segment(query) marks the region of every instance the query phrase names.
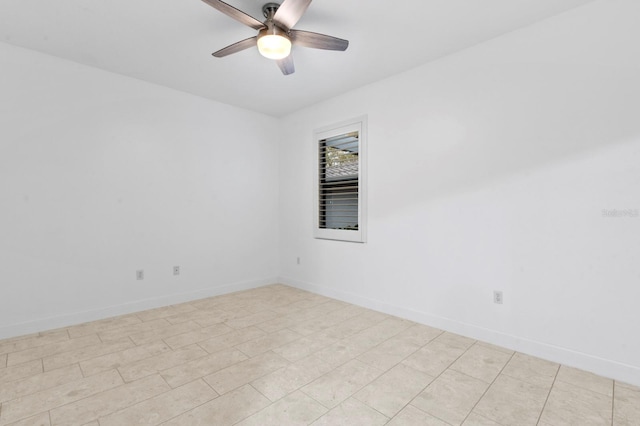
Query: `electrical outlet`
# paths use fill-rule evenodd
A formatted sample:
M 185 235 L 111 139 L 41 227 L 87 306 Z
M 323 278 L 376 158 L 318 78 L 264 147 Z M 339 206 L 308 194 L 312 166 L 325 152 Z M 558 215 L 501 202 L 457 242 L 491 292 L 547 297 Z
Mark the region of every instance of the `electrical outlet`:
M 143 280 L 144 278 L 144 270 L 137 270 L 136 273 L 136 279 L 139 280 Z
M 180 266 L 174 266 L 173 269 L 173 275 L 180 275 Z
M 501 291 L 494 291 L 493 296 L 493 300 L 495 304 L 503 304 L 503 292 Z

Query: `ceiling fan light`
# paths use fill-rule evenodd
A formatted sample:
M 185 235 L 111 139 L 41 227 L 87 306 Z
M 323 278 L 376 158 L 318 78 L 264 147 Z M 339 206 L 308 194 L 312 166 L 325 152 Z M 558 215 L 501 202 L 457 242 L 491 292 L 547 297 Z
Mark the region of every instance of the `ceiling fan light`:
M 286 58 L 290 53 L 292 44 L 288 37 L 280 33 L 282 31 L 270 31 L 268 32 L 263 30 L 259 36 L 257 42 L 259 52 L 265 57 L 271 59 L 278 60 Z

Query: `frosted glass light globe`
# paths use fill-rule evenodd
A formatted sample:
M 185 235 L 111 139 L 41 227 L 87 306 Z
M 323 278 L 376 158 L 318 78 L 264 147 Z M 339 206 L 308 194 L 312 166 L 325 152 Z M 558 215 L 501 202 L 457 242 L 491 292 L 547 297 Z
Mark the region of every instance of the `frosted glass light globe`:
M 267 34 L 258 38 L 257 44 L 259 52 L 266 58 L 277 60 L 283 59 L 290 55 L 291 47 L 291 42 L 287 37 L 276 34 Z

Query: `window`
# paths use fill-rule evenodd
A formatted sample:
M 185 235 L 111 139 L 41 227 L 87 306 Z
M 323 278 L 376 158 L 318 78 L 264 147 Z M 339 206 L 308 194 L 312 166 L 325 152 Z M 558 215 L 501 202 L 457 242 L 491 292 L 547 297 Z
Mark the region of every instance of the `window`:
M 365 242 L 365 210 L 366 204 L 365 157 L 366 116 L 352 121 L 321 129 L 315 132 L 314 142 L 317 150 L 317 183 L 315 217 L 315 230 L 314 237 L 319 238 L 358 242 Z

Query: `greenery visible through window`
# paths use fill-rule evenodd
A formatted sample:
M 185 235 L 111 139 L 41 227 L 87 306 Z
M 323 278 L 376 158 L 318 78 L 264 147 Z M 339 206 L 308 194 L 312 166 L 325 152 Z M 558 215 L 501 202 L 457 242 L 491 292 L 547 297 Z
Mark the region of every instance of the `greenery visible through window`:
M 329 146 L 326 151 L 327 167 L 327 177 L 330 178 L 342 176 L 357 175 L 358 169 L 358 153 L 348 151 Z

